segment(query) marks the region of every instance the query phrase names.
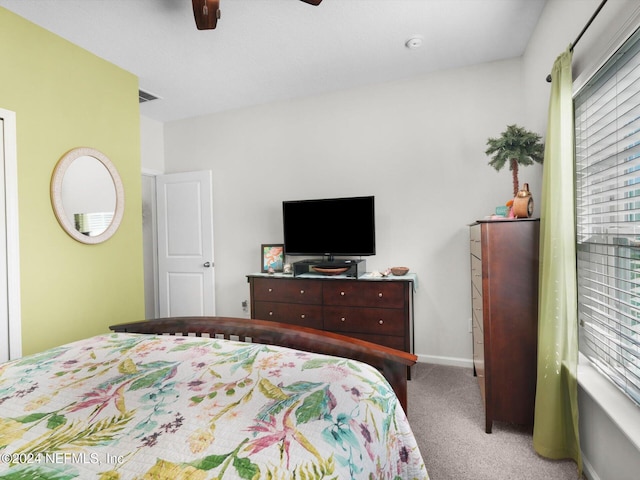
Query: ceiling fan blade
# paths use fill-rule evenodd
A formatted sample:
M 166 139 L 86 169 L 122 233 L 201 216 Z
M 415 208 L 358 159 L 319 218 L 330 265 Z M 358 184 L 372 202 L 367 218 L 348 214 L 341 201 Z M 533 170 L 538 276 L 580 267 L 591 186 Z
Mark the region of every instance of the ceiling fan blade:
M 193 13 L 198 30 L 215 29 L 217 24 L 217 21 L 220 17 L 220 11 L 219 6 L 220 0 L 192 0 Z
M 323 0 L 300 0 L 306 3 L 311 5 L 318 6 L 321 2 Z

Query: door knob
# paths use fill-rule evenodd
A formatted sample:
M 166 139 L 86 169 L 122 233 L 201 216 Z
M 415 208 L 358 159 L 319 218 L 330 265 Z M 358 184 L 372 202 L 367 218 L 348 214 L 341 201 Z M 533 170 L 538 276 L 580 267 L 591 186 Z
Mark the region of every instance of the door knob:
M 212 266 L 211 262 L 207 262 L 209 261 L 205 262 L 203 266 L 206 268 L 208 268 Z

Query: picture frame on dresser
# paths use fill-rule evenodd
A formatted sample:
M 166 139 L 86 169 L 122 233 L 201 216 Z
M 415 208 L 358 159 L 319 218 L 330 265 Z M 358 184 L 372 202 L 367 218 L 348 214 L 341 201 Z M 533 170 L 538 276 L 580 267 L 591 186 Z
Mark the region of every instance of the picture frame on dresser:
M 282 272 L 284 268 L 284 244 L 261 244 L 261 273 L 271 273 Z

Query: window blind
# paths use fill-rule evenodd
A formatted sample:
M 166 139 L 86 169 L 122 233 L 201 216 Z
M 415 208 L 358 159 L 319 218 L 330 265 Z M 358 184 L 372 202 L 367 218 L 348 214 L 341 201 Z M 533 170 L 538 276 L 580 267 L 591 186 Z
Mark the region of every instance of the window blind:
M 640 405 L 640 31 L 636 31 L 574 98 L 575 126 L 576 217 L 578 285 L 578 313 L 580 325 L 580 351 L 634 401 Z

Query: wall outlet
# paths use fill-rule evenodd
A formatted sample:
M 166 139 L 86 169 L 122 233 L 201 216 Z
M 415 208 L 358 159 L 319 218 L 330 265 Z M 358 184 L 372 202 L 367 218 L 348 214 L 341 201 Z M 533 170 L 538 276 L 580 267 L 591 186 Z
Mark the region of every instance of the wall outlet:
M 243 300 L 241 303 L 242 307 L 242 310 L 245 317 L 248 317 L 249 311 L 248 301 L 247 300 Z
M 468 318 L 468 333 L 472 333 L 472 327 L 473 329 L 472 322 L 472 318 Z

